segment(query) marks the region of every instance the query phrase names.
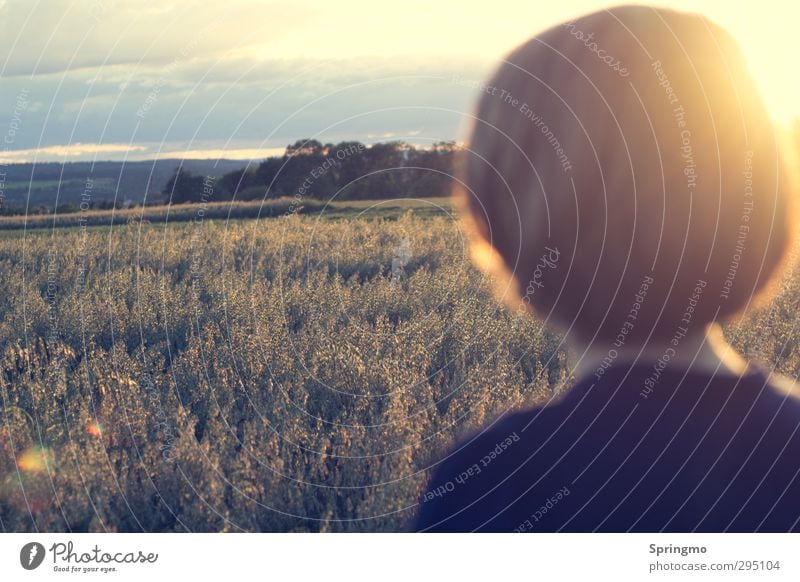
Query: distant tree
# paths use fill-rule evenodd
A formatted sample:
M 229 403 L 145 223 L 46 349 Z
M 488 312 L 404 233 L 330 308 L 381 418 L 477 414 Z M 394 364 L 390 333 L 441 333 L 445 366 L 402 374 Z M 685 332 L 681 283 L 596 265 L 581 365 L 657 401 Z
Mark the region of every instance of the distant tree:
M 374 144 L 369 147 L 357 141 L 324 144 L 315 139 L 303 139 L 286 146 L 283 155 L 266 158 L 255 167 L 244 167 L 226 174 L 216 183 L 221 199 L 247 200 L 300 195 L 304 197 L 326 199 L 337 193 L 338 199 L 374 199 L 398 196 L 442 196 L 448 194 L 451 184 L 451 175 L 458 146 L 452 141 L 437 142 L 428 148 L 419 148 L 401 141 Z M 165 196 L 173 195 L 173 202 L 196 200 L 202 190 L 202 179 L 184 171 L 180 176 L 176 173 L 166 186 Z M 171 189 L 178 179 L 174 194 Z
M 364 151 L 365 165 L 365 171 L 361 179 L 346 193 L 346 197 L 358 199 L 383 198 L 389 198 L 403 195 L 405 188 L 403 179 L 408 177 L 408 172 L 402 169 L 409 165 L 409 158 L 413 156 L 414 148 L 403 142 L 394 141 L 374 144 Z
M 26 209 L 24 206 L 16 205 L 10 205 L 3 202 L 0 206 L 0 215 L 5 215 L 9 216 L 14 215 L 21 215 L 26 213 Z
M 218 199 L 223 200 L 242 199 L 241 192 L 257 184 L 257 167 L 246 166 L 225 174 L 217 181 L 217 187 L 219 191 L 219 195 Z
M 78 207 L 72 203 L 62 203 L 57 206 L 55 210 L 55 214 L 62 214 L 73 213 L 78 211 Z
M 320 155 L 323 153 L 324 147 L 318 140 L 312 139 L 307 139 L 305 140 L 297 140 L 294 144 L 288 145 L 285 152 L 285 156 L 290 157 L 297 155 Z
M 189 171 L 182 168 L 176 168 L 176 171 L 168 181 L 163 191 L 173 204 L 177 204 L 193 202 L 201 200 L 203 188 L 203 176 L 193 176 Z
M 256 183 L 264 187 L 268 197 L 300 195 L 316 198 L 324 198 L 336 191 L 335 164 L 325 161 L 331 154 L 332 144 L 325 144 L 313 139 L 303 139 L 287 146 L 283 156 L 270 158 L 261 163 L 256 172 Z
M 356 141 L 339 142 L 331 148 L 328 155 L 337 160 L 339 164 L 334 171 L 337 189 L 343 189 L 339 194 L 340 199 L 345 198 L 359 187 L 359 180 L 369 172 L 368 160 L 365 154 L 367 147 L 363 143 Z
M 270 187 L 270 194 L 274 196 L 276 187 L 275 181 L 286 158 L 285 155 L 281 157 L 271 157 L 264 160 L 255 171 L 255 183 L 265 188 Z

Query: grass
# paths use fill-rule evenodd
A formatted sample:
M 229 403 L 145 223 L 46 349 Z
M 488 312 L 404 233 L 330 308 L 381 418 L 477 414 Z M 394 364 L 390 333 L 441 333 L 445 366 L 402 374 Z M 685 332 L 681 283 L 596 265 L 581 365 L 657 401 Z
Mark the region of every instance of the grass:
M 314 216 L 279 216 L 270 221 L 201 221 L 144 229 L 135 224 L 93 230 L 61 229 L 49 237 L 0 239 L 0 478 L 0 524 L 4 531 L 394 531 L 407 527 L 434 461 L 458 436 L 507 409 L 543 401 L 569 385 L 568 362 L 558 340 L 537 322 L 496 307 L 488 282 L 469 262 L 459 226 L 445 215 L 421 218 L 416 207 L 389 220 L 383 217 L 321 220 Z M 800 350 L 793 324 L 800 307 L 800 277 L 792 276 L 772 305 L 725 330 L 735 347 L 794 376 L 800 372 Z
M 267 221 L 185 223 L 150 231 L 130 224 L 99 231 L 64 228 L 51 237 L 0 240 L 0 346 L 0 522 L 6 531 L 351 531 L 403 529 L 412 517 L 431 462 L 458 434 L 510 406 L 518 406 L 553 394 L 565 381 L 558 341 L 534 322 L 497 310 L 486 281 L 470 267 L 456 223 L 444 217 L 423 219 L 408 212 L 395 219 L 318 220 L 309 216 L 286 216 Z M 410 240 L 411 257 L 397 268 L 397 248 Z
M 263 201 L 241 202 L 212 202 L 205 204 L 190 204 L 151 206 L 112 210 L 88 210 L 83 212 L 65 213 L 53 215 L 0 216 L 0 231 L 12 231 L 107 226 L 134 223 L 170 223 L 217 219 L 232 220 L 260 218 L 271 218 L 292 213 L 316 216 L 327 219 L 358 217 L 369 218 L 395 218 L 407 210 L 413 209 L 423 216 L 431 216 L 450 213 L 451 205 L 449 198 L 354 201 L 337 201 L 326 203 L 318 200 L 308 199 L 299 202 L 291 197 Z

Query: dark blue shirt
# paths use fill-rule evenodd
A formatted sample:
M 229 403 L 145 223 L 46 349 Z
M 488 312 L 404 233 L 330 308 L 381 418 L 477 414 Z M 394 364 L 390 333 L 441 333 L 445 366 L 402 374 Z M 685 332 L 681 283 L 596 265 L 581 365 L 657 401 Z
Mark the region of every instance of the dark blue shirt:
M 507 415 L 458 445 L 441 463 L 421 500 L 417 531 L 646 532 L 800 531 L 800 390 L 793 382 L 751 364 L 742 376 L 691 372 L 671 367 L 659 372 L 648 366 L 613 366 L 597 381 L 592 377 L 577 384 L 560 401 L 524 412 Z

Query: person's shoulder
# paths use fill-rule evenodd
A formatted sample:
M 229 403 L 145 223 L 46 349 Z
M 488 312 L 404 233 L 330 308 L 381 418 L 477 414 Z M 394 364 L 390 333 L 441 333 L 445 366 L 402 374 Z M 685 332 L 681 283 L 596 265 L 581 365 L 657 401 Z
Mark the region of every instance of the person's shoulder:
M 789 377 L 761 364 L 751 362 L 750 366 L 755 369 L 756 373 L 749 376 L 753 392 L 757 394 L 756 401 L 757 405 L 752 414 L 754 418 L 761 418 L 765 424 L 771 427 L 771 431 L 781 434 L 795 434 L 797 425 L 800 421 L 800 384 Z M 800 440 L 796 443 L 800 447 Z M 796 435 L 800 438 L 800 432 Z
M 791 406 L 796 406 L 800 407 L 800 384 L 788 376 L 760 362 L 749 360 L 747 364 L 745 372 L 741 377 L 747 379 L 760 389 L 769 388 L 767 394 L 785 401 Z
M 762 369 L 771 390 L 771 395 L 780 415 L 791 423 L 796 422 L 800 422 L 800 384 L 791 378 L 783 374 L 776 372 Z
M 503 493 L 497 488 L 519 464 L 519 456 L 525 454 L 534 435 L 535 419 L 550 415 L 546 407 L 504 414 L 484 428 L 466 433 L 439 461 L 432 478 L 420 499 L 420 509 L 415 527 L 416 531 L 472 531 L 484 521 L 483 513 L 494 511 L 496 498 Z
M 783 396 L 791 401 L 796 405 L 800 405 L 800 385 L 789 377 L 777 372 L 765 371 L 770 385 L 778 395 Z
M 553 400 L 551 403 L 528 409 L 505 412 L 488 425 L 479 429 L 466 432 L 440 460 L 433 483 L 440 484 L 477 466 L 487 469 L 489 464 L 494 464 L 491 471 L 481 471 L 497 476 L 503 473 L 503 466 L 517 466 L 519 455 L 528 455 L 533 450 L 541 446 L 556 429 L 564 416 L 560 400 Z
M 489 449 L 494 450 L 499 446 L 504 449 L 512 443 L 539 443 L 551 436 L 556 429 L 565 422 L 580 395 L 586 387 L 586 382 L 579 382 L 572 386 L 554 395 L 547 401 L 528 408 L 506 411 L 488 425 L 476 430 L 466 432 L 451 450 L 448 458 L 461 459 L 460 465 L 471 459 Z M 521 451 L 527 446 L 514 446 L 514 450 Z
M 420 509 L 416 525 L 416 531 L 471 531 L 479 527 L 503 505 L 518 480 L 512 477 L 532 454 L 554 454 L 561 448 L 552 442 L 551 437 L 567 415 L 571 405 L 566 401 L 571 389 L 534 408 L 505 412 L 483 428 L 465 432 L 433 468 L 433 476 L 420 499 Z
M 504 450 L 513 444 L 524 440 L 537 439 L 536 435 L 548 431 L 553 423 L 561 414 L 560 403 L 555 401 L 551 404 L 543 405 L 528 409 L 506 412 L 489 425 L 480 429 L 471 431 L 462 436 L 451 451 L 451 456 L 471 458 L 487 450 L 500 448 Z

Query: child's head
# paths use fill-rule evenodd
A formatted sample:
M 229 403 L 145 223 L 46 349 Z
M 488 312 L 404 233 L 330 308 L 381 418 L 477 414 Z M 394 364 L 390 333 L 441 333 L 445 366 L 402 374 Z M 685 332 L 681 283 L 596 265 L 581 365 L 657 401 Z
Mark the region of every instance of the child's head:
M 548 30 L 516 49 L 502 64 L 483 90 L 467 147 L 461 159 L 458 192 L 477 231 L 475 249 L 479 260 L 511 276 L 505 294 L 521 298 L 541 316 L 585 340 L 613 341 L 624 330 L 625 343 L 671 339 L 680 327 L 692 332 L 741 311 L 773 279 L 784 259 L 790 236 L 789 175 L 766 112 L 735 43 L 727 33 L 700 16 L 647 7 L 622 7 L 596 13 Z

